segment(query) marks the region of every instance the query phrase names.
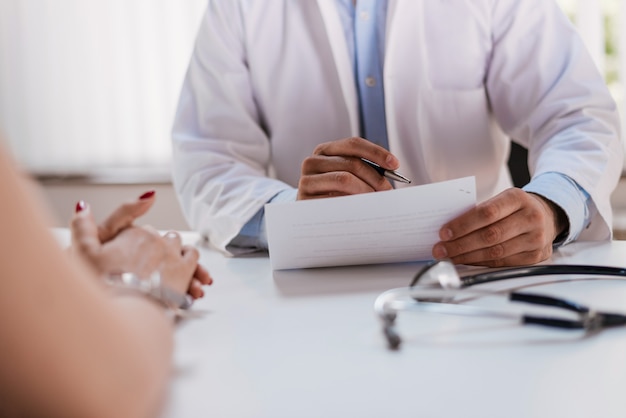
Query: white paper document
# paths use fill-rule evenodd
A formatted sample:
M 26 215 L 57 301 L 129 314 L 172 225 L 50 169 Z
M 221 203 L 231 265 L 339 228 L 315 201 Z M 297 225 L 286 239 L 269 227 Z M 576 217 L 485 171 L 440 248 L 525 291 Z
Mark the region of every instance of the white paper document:
M 265 216 L 271 264 L 274 270 L 286 269 L 430 260 L 433 246 L 439 241 L 438 232 L 443 224 L 476 205 L 476 189 L 474 176 L 461 179 L 366 194 L 294 202 L 269 204 L 265 206 Z

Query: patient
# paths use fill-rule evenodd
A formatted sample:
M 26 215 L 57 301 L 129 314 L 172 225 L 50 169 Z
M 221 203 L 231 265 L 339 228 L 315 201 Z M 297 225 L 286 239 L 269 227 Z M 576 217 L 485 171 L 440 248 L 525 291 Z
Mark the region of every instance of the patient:
M 0 417 L 147 417 L 157 413 L 171 367 L 173 324 L 170 300 L 157 293 L 152 296 L 127 288 L 114 290 L 104 283 L 103 277 L 113 273 L 132 272 L 139 278 L 151 277 L 156 290 L 168 288 L 168 295 L 202 297 L 202 286 L 212 282 L 210 275 L 198 263 L 198 251 L 191 247 L 182 245 L 178 234 L 171 233 L 161 236 L 153 229 L 134 226 L 133 221 L 148 210 L 154 201 L 154 192 L 147 193 L 135 202 L 123 205 L 98 227 L 87 204 L 79 201 L 72 224 L 72 246 L 70 251 L 63 251 L 48 230 L 49 220 L 31 186 L 19 173 L 17 168 L 4 149 L 0 149 L 0 200 L 2 204 L 0 252 L 2 258 L 0 269 Z

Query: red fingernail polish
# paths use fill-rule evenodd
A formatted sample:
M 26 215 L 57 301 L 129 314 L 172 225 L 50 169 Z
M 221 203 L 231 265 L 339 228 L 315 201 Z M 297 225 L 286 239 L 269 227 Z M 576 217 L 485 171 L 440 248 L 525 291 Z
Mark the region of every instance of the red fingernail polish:
M 141 200 L 145 200 L 150 198 L 154 196 L 156 191 L 152 190 L 145 193 L 138 198 Z
M 84 201 L 81 200 L 77 202 L 75 208 L 75 212 L 77 213 L 81 212 L 86 209 L 87 205 Z

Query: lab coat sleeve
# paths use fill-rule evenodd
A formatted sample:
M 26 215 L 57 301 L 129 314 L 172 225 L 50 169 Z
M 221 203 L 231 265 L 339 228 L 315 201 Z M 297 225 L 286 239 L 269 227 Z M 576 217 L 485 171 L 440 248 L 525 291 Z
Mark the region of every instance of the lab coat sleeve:
M 209 239 L 213 246 L 228 253 L 226 247 L 246 223 L 275 195 L 292 187 L 269 177 L 270 149 L 269 138 L 263 127 L 262 117 L 256 106 L 246 62 L 241 7 L 238 1 L 210 1 L 201 25 L 195 47 L 181 93 L 173 130 L 173 182 L 184 213 L 190 226 Z
M 589 194 L 596 209 L 588 228 L 581 234 L 580 239 L 597 240 L 610 239 L 612 219 L 610 196 L 620 176 L 623 162 L 623 150 L 620 140 L 618 111 L 603 79 L 574 28 L 553 0 L 493 0 L 492 10 L 494 46 L 486 81 L 487 91 L 492 109 L 500 125 L 509 136 L 529 149 L 528 162 L 532 178 L 548 172 L 559 172 L 572 179 Z

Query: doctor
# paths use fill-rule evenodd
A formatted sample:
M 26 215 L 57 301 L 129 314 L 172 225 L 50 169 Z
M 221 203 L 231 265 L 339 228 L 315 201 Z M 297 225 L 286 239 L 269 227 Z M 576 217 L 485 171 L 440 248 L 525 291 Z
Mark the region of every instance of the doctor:
M 575 30 L 553 0 L 459 0 L 445 1 L 399 0 L 209 0 L 182 91 L 173 132 L 175 187 L 189 223 L 222 250 L 236 252 L 267 247 L 263 207 L 268 202 L 327 197 L 392 189 L 393 185 L 359 160 L 365 157 L 388 169 L 399 169 L 417 185 L 472 175 L 476 176 L 479 205 L 440 228 L 440 242 L 433 247 L 434 258 L 449 257 L 456 263 L 496 266 L 533 264 L 551 257 L 553 247 L 578 239 L 610 240 L 612 216 L 609 197 L 619 178 L 623 161 L 616 106 Z M 523 190 L 513 188 L 506 164 L 512 138 L 528 148 L 532 180 Z

